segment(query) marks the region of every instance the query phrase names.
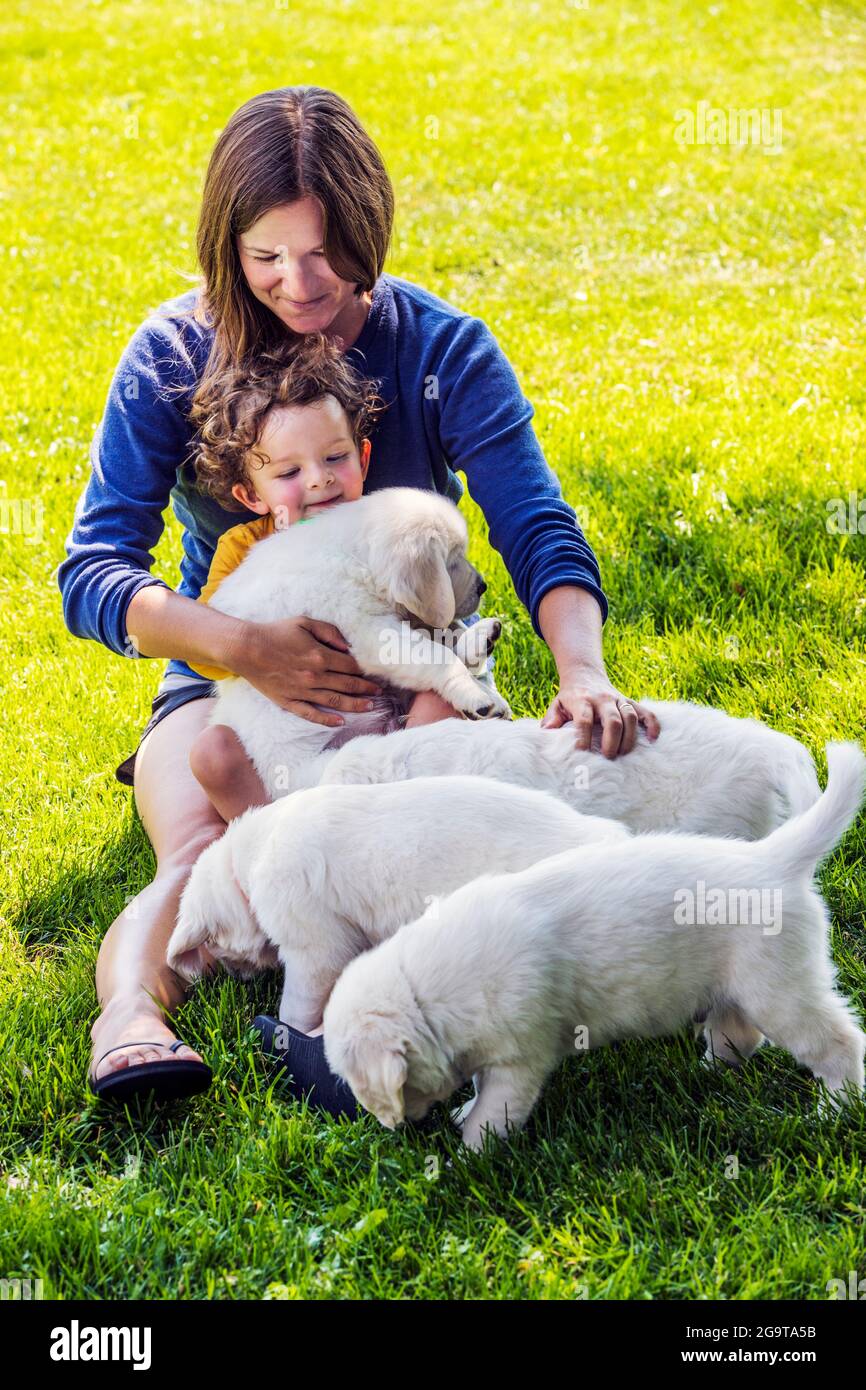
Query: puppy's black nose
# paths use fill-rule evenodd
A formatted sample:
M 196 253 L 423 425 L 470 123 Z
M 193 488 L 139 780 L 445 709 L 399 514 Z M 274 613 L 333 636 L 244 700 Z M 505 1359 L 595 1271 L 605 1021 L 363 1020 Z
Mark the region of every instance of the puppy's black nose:
M 486 583 L 483 579 L 479 577 L 478 588 L 479 596 L 485 592 L 487 587 Z

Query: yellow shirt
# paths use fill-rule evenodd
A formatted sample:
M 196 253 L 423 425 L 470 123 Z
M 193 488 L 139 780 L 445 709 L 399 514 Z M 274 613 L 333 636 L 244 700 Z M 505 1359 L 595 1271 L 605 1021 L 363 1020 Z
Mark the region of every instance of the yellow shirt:
M 255 521 L 240 524 L 226 531 L 219 539 L 209 571 L 207 581 L 196 601 L 208 603 L 221 581 L 241 563 L 253 545 L 275 532 L 274 516 L 269 513 Z M 197 673 L 212 681 L 232 677 L 234 673 L 225 669 L 192 663 L 188 663 Z

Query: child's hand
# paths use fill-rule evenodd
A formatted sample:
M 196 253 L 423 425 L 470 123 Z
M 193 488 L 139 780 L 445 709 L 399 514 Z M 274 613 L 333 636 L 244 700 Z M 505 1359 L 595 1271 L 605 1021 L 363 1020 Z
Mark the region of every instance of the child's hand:
M 315 708 L 318 704 L 330 706 L 334 711 L 369 709 L 369 697 L 382 694 L 380 685 L 364 676 L 338 629 L 329 623 L 300 616 L 271 623 L 245 623 L 241 650 L 230 668 L 281 707 L 310 721 L 329 726 L 342 726 L 344 719 Z

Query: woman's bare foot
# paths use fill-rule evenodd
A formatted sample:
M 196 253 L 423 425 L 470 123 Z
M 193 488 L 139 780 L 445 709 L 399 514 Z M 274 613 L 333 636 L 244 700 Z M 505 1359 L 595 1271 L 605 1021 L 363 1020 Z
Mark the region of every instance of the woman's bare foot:
M 143 1008 L 138 1001 L 135 1006 L 114 1002 L 94 1022 L 91 1032 L 93 1047 L 91 1062 L 91 1078 L 97 1080 L 116 1071 L 151 1062 L 163 1062 L 173 1060 L 202 1061 L 201 1056 L 186 1044 L 173 1053 L 167 1049 L 176 1040 L 176 1036 L 166 1024 L 162 1013 L 155 1009 Z M 154 1043 L 166 1044 L 158 1047 L 147 1045 Z

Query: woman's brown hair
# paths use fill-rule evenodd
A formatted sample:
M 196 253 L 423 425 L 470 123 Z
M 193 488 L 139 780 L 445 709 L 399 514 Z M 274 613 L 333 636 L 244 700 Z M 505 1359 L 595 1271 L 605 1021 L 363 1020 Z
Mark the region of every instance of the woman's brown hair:
M 342 279 L 355 282 L 355 297 L 372 290 L 384 267 L 393 225 L 394 191 L 379 151 L 346 101 L 331 90 L 313 86 L 279 88 L 253 97 L 233 114 L 217 140 L 206 172 L 197 232 L 197 250 L 202 273 L 201 290 L 193 315 L 199 323 L 214 327 L 214 343 L 194 400 L 207 409 L 223 373 L 261 353 L 303 340 L 254 297 L 245 281 L 235 240 L 272 208 L 310 196 L 320 203 L 323 221 L 323 249 L 329 266 Z

